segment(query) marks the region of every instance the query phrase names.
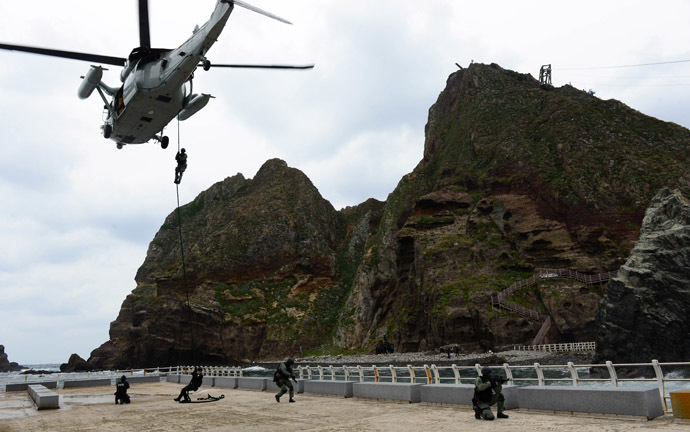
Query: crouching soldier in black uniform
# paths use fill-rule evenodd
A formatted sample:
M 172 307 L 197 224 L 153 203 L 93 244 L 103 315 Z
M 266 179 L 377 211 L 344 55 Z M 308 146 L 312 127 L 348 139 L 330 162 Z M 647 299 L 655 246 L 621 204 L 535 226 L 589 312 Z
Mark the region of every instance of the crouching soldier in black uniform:
M 189 391 L 196 391 L 201 386 L 203 379 L 203 375 L 201 367 L 196 367 L 192 375 L 190 383 L 182 389 L 180 394 L 177 398 L 173 399 L 181 403 L 187 402 L 191 402 L 189 395 L 188 396 Z
M 130 398 L 127 393 L 127 391 L 130 386 L 126 380 L 126 376 L 123 375 L 120 380 L 116 385 L 115 399 L 115 403 L 126 404 L 130 404 Z
M 502 393 L 502 386 L 507 380 L 501 377 L 493 377 L 490 367 L 485 367 L 481 369 L 482 375 L 477 378 L 475 382 L 475 390 L 474 397 L 472 401 L 476 419 L 494 420 L 494 416 L 490 408 L 492 405 L 497 404 L 497 418 L 508 418 L 509 416 L 504 413 L 504 403 L 505 399 Z
M 296 379 L 293 370 L 294 359 L 290 358 L 285 362 L 281 363 L 274 375 L 274 381 L 281 389 L 275 396 L 276 402 L 280 402 L 280 397 L 289 391 L 289 402 L 294 404 L 294 387 L 290 381 L 291 379 L 296 383 Z

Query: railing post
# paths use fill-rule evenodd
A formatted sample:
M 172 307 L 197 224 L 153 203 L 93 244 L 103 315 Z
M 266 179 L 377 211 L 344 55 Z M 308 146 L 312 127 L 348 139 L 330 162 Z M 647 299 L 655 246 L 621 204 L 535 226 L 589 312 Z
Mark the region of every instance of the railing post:
M 609 373 L 611 381 L 616 388 L 618 385 L 617 375 L 614 367 L 611 361 L 606 361 L 606 365 Z
M 508 363 L 504 363 L 503 366 L 506 376 L 506 377 L 509 381 L 507 382 L 511 385 L 514 385 L 512 370 L 511 371 L 510 366 Z
M 478 376 L 480 376 L 482 375 L 481 370 L 482 368 L 480 364 L 478 363 L 476 363 L 475 366 L 476 371 Z
M 344 365 L 343 364 L 344 375 L 344 379 L 346 382 L 349 381 L 349 370 L 348 366 Z
M 428 365 L 425 364 L 424 367 L 426 372 L 427 378 L 427 384 L 432 384 L 432 380 L 431 371 Z
M 437 366 L 434 364 L 432 364 L 431 366 L 432 372 L 433 370 L 434 380 L 435 384 L 440 384 L 440 378 Z
M 373 365 L 372 367 L 374 372 L 375 378 L 375 382 L 379 382 L 379 375 L 378 370 L 376 366 L 377 365 Z
M 652 365 L 654 369 L 656 376 L 659 390 L 663 405 L 665 410 L 669 408 L 668 407 L 666 402 L 665 391 L 665 383 L 663 373 L 660 365 L 659 364 L 658 360 L 652 360 Z
M 395 369 L 396 368 L 392 365 L 389 365 L 389 368 L 391 372 L 391 378 L 393 383 L 396 383 L 397 381 L 397 375 Z
M 453 364 L 452 367 L 453 372 L 455 379 L 455 384 L 461 384 L 461 379 L 457 365 Z
M 303 379 L 303 368 L 302 366 L 298 366 L 298 371 L 300 380 L 301 379 Z
M 331 376 L 331 381 L 334 381 L 335 379 L 335 374 L 334 367 L 331 365 L 329 365 L 330 372 Z
M 568 362 L 567 365 L 569 370 L 570 370 L 573 386 L 579 386 L 579 377 L 576 369 L 573 362 Z
M 307 367 L 307 375 L 309 380 L 312 380 L 313 376 L 312 375 L 312 368 L 308 366 Z
M 534 363 L 534 367 L 537 375 L 538 381 L 538 385 L 540 386 L 544 386 L 545 382 L 544 378 L 543 371 L 539 363 Z
M 408 364 L 407 367 L 409 371 L 410 377 L 410 383 L 415 383 L 416 381 L 416 375 L 414 369 L 414 368 L 412 365 Z
M 323 381 L 323 369 L 321 365 L 317 366 L 319 374 L 319 381 Z
M 358 368 L 360 382 L 364 382 L 364 378 L 363 369 L 361 365 L 357 365 L 357 370 Z

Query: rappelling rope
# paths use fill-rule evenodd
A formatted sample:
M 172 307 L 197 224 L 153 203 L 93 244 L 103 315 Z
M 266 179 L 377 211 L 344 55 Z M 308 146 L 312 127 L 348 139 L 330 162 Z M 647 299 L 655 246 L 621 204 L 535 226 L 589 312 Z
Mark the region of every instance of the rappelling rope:
M 191 316 L 192 312 L 188 288 L 186 269 L 182 231 L 181 224 L 182 226 L 181 217 L 179 191 L 179 183 L 176 183 L 177 205 L 177 210 L 178 228 L 182 262 L 183 276 L 184 285 L 186 297 L 186 301 L 188 308 L 188 326 L 190 331 L 192 346 L 192 359 L 194 364 L 196 364 L 196 348 L 194 339 L 193 328 L 191 324 Z M 178 132 L 177 130 L 178 138 L 178 154 L 180 151 L 180 121 L 178 115 Z

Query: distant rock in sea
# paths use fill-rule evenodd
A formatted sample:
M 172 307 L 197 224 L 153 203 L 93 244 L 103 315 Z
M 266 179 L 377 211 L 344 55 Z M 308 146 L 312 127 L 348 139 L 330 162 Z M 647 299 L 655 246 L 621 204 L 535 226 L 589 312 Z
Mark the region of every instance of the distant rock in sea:
M 24 368 L 24 367 L 15 362 L 9 362 L 7 354 L 4 351 L 4 346 L 0 344 L 0 372 L 11 372 L 18 371 Z
M 69 357 L 68 363 L 64 363 L 60 365 L 60 372 L 83 372 L 92 370 L 92 369 L 85 360 L 78 355 L 79 354 L 74 353 Z

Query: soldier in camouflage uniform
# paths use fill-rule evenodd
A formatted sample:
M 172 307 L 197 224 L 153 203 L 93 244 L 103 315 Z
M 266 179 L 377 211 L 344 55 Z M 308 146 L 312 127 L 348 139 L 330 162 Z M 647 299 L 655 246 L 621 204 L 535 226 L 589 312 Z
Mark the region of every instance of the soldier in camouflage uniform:
M 494 416 L 490 408 L 492 405 L 497 404 L 497 418 L 508 418 L 509 416 L 504 413 L 504 404 L 505 398 L 502 393 L 502 384 L 507 381 L 501 377 L 494 377 L 489 366 L 482 368 L 482 375 L 478 377 L 475 382 L 475 393 L 472 401 L 476 419 L 494 420 Z
M 290 380 L 292 379 L 295 383 L 297 382 L 292 367 L 295 361 L 291 357 L 287 361 L 280 363 L 279 367 L 274 375 L 274 382 L 282 388 L 275 396 L 276 401 L 280 403 L 280 397 L 289 391 L 289 403 L 294 403 L 294 388 Z

